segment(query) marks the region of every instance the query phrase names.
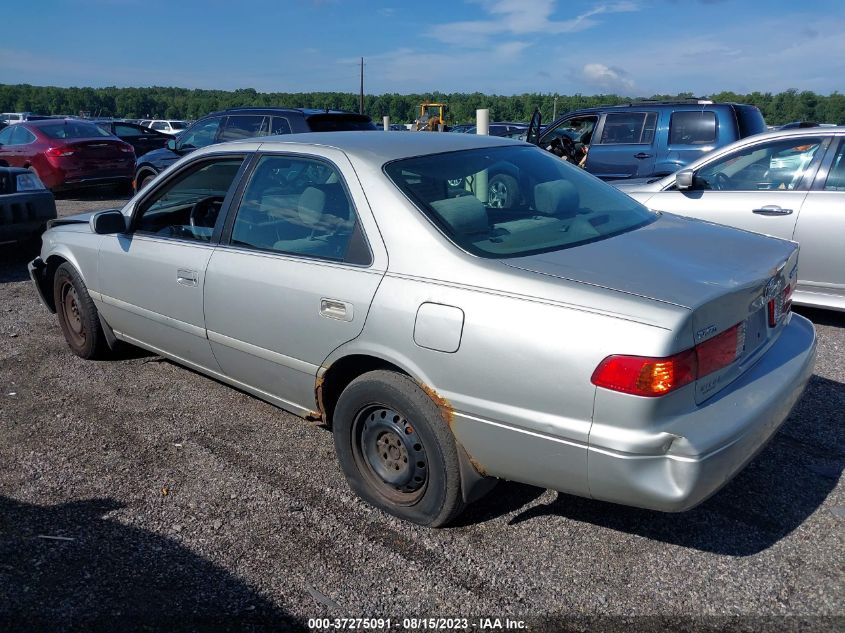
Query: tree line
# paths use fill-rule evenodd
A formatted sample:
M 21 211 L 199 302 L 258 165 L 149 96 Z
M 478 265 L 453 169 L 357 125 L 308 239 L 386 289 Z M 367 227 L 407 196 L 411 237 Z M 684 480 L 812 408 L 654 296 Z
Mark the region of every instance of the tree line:
M 328 92 L 288 93 L 262 93 L 250 88 L 231 91 L 190 89 L 170 87 L 128 88 L 107 87 L 101 88 L 67 88 L 0 84 L 0 113 L 21 111 L 58 115 L 77 115 L 83 112 L 102 117 L 140 118 L 196 119 L 210 112 L 234 107 L 257 106 L 280 106 L 359 111 L 359 95 L 352 93 Z M 419 116 L 419 104 L 424 101 L 445 102 L 449 107 L 448 122 L 453 123 L 472 122 L 477 108 L 490 108 L 490 121 L 527 121 L 536 107 L 540 107 L 545 122 L 550 121 L 554 113 L 559 115 L 571 110 L 605 104 L 628 103 L 632 98 L 611 94 L 589 95 L 557 95 L 550 93 L 529 93 L 511 96 L 476 93 L 436 93 L 364 95 L 364 111 L 376 121 L 388 114 L 393 122 L 411 122 Z M 755 105 L 760 108 L 768 124 L 777 125 L 793 121 L 811 121 L 845 124 L 845 96 L 837 92 L 823 96 L 809 91 L 788 90 L 780 93 L 754 92 L 747 94 L 722 92 L 706 96 L 715 101 L 728 101 Z M 690 98 L 691 92 L 674 95 L 653 95 L 652 99 Z

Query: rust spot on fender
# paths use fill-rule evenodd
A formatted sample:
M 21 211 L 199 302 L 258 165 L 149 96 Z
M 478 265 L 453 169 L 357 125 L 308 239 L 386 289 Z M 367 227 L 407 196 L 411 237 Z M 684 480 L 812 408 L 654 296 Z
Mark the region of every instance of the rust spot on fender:
M 467 456 L 470 463 L 473 467 L 479 474 L 483 476 L 487 476 L 487 473 L 483 466 L 478 462 L 467 452 Z M 466 449 L 465 450 L 466 453 Z
M 454 418 L 454 410 L 450 402 L 441 396 L 433 389 L 425 384 L 421 382 L 419 384 L 421 388 L 435 403 L 437 405 L 443 419 L 449 427 L 451 429 Z
M 312 421 L 326 423 L 325 407 L 323 401 L 323 394 L 324 374 L 322 375 L 318 375 L 315 382 L 315 399 L 318 409 L 309 413 L 306 417 L 307 420 Z
M 442 417 L 454 435 L 453 423 L 454 419 L 454 409 L 450 402 L 439 394 L 432 388 L 422 382 L 418 382 L 420 388 L 435 402 L 440 412 Z M 487 477 L 487 472 L 483 465 L 473 458 L 462 444 L 455 438 L 459 451 L 463 452 L 472 467 L 477 473 L 483 477 Z

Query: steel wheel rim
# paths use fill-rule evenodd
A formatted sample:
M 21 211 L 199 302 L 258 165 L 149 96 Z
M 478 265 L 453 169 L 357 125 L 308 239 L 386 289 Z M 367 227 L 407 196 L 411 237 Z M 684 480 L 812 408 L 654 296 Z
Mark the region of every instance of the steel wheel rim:
M 490 183 L 488 189 L 489 189 L 488 200 L 488 206 L 492 208 L 503 208 L 506 198 L 507 200 L 508 191 L 506 185 L 500 181 L 498 182 Z
M 61 300 L 63 307 L 63 319 L 67 327 L 67 331 L 74 345 L 80 347 L 85 344 L 86 336 L 84 325 L 80 312 L 79 303 L 79 297 L 73 284 L 69 282 L 65 282 L 62 287 L 61 292 Z
M 393 503 L 400 505 L 412 505 L 420 500 L 424 494 L 428 484 L 428 461 L 423 443 L 412 423 L 394 409 L 385 405 L 375 404 L 364 408 L 357 414 L 353 427 L 353 453 L 361 471 L 379 493 Z

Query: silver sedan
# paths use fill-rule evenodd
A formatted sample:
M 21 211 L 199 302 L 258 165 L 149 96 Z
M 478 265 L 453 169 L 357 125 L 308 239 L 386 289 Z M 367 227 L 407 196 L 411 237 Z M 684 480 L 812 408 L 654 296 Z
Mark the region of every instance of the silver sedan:
M 796 241 L 801 244 L 800 274 L 794 298 L 794 303 L 843 311 L 845 307 L 845 211 L 845 127 L 811 127 L 768 133 L 749 137 L 711 153 L 673 175 L 649 181 L 619 181 L 616 186 L 652 209 L 686 215 Z
M 71 350 L 84 358 L 100 357 L 126 342 L 152 351 L 333 429 L 338 460 L 352 489 L 371 504 L 416 523 L 440 527 L 503 478 L 584 496 L 665 511 L 686 510 L 715 492 L 750 460 L 786 418 L 811 375 L 816 345 L 812 324 L 790 310 L 799 253 L 794 243 L 649 210 L 588 174 L 531 145 L 506 139 L 451 134 L 381 135 L 351 132 L 272 138 L 212 146 L 188 155 L 154 180 L 121 209 L 58 219 L 44 235 L 42 252 L 29 269 L 45 304 L 55 313 Z M 526 198 L 511 209 L 492 208 L 487 199 L 489 176 L 505 163 L 518 177 Z

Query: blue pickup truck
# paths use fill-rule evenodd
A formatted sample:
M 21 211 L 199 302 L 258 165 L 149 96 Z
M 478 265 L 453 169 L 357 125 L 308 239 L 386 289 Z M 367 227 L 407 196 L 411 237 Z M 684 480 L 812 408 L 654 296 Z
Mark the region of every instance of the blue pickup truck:
M 545 128 L 534 140 L 541 146 L 553 150 L 560 145 L 575 151 L 575 158 L 579 163 L 587 147 L 585 166 L 589 172 L 603 179 L 639 178 L 668 175 L 712 150 L 748 136 L 767 131 L 764 119 L 757 106 L 731 103 L 715 103 L 701 98 L 675 101 L 637 101 L 622 105 L 597 107 L 569 112 Z

